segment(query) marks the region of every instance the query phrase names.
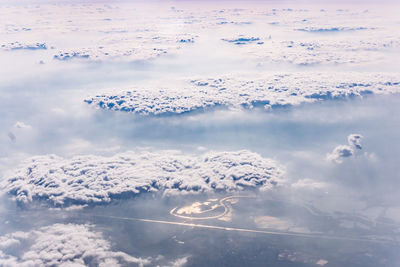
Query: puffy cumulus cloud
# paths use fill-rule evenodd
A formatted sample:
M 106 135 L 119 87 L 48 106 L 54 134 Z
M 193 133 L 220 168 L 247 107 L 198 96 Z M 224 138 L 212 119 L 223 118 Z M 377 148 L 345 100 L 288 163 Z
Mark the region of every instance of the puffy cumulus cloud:
M 352 134 L 348 136 L 348 142 L 349 144 L 357 149 L 362 149 L 361 141 L 363 137 L 362 135 L 358 134 Z
M 1 190 L 10 195 L 19 203 L 28 203 L 34 200 L 45 200 L 54 205 L 65 206 L 72 204 L 106 203 L 124 196 L 135 195 L 144 192 L 162 192 L 166 194 L 172 194 L 219 191 L 226 192 L 232 192 L 242 190 L 246 188 L 258 188 L 263 191 L 272 188 L 282 181 L 283 170 L 275 161 L 246 150 L 232 152 L 210 152 L 199 156 L 184 154 L 178 151 L 134 152 L 128 152 L 109 157 L 89 155 L 85 156 L 79 156 L 68 159 L 52 155 L 34 157 L 26 162 L 23 166 L 2 182 Z
M 341 163 L 343 162 L 343 158 L 347 158 L 353 156 L 354 154 L 354 149 L 351 147 L 347 145 L 340 145 L 336 147 L 335 147 L 333 151 L 327 155 L 327 157 L 328 159 L 337 163 Z
M 168 88 L 163 85 L 155 84 L 145 88 L 129 91 L 104 94 L 85 99 L 87 103 L 103 109 L 130 112 L 145 115 L 149 114 L 156 115 L 173 113 L 178 114 L 206 108 L 221 106 L 235 108 L 252 108 L 258 105 L 267 109 L 285 105 L 298 105 L 302 103 L 358 96 L 369 94 L 387 94 L 399 92 L 400 88 L 400 81 L 396 75 L 377 73 L 290 73 L 285 74 L 267 74 L 262 75 L 245 74 L 234 76 L 226 76 L 188 80 L 176 88 Z
M 170 267 L 182 267 L 186 266 L 186 265 L 188 261 L 189 256 L 185 256 L 187 257 L 179 258 L 171 262 L 166 266 Z
M 119 266 L 124 265 L 141 266 L 151 263 L 150 259 L 137 258 L 120 251 L 113 251 L 109 242 L 105 240 L 100 232 L 93 231 L 91 225 L 63 224 L 55 224 L 53 225 L 44 227 L 28 232 L 17 232 L 5 235 L 0 238 L 0 265 L 5 267 L 20 266 Z
M 362 150 L 361 141 L 363 137 L 363 136 L 359 134 L 350 134 L 347 139 L 349 144 L 350 145 L 340 145 L 336 147 L 335 147 L 333 151 L 327 155 L 327 159 L 333 161 L 337 163 L 342 163 L 344 158 L 348 158 L 354 156 L 356 152 L 355 153 L 356 148 L 358 150 Z

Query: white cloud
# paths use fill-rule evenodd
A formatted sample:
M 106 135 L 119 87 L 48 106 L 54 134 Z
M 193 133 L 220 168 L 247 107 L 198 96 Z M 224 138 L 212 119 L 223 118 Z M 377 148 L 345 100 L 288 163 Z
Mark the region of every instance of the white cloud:
M 167 267 L 183 267 L 187 264 L 189 256 L 185 256 L 187 257 L 184 257 L 177 259 L 166 266 Z
M 354 149 L 351 147 L 347 145 L 340 145 L 336 147 L 335 147 L 333 151 L 327 155 L 327 159 L 333 161 L 337 163 L 341 163 L 343 162 L 343 158 L 347 158 L 353 156 L 354 154 Z
M 93 44 L 91 46 L 83 47 L 78 47 L 74 49 L 63 49 L 54 55 L 54 59 L 60 60 L 83 59 L 95 61 L 101 61 L 113 59 L 137 61 L 153 59 L 163 55 L 177 53 L 183 46 L 194 42 L 195 36 L 188 34 L 160 34 L 149 25 L 149 31 L 143 31 L 139 39 L 137 35 L 125 34 L 114 35 L 110 38 L 106 37 L 101 40 L 102 45 L 100 46 Z M 186 40 L 186 42 L 180 40 Z
M 328 184 L 324 182 L 319 181 L 308 178 L 304 178 L 304 179 L 299 180 L 292 184 L 291 187 L 295 189 L 306 190 L 321 190 L 328 187 Z
M 351 157 L 355 155 L 356 154 L 356 150 L 362 150 L 361 141 L 363 137 L 363 136 L 359 134 L 350 134 L 347 139 L 349 144 L 350 145 L 340 145 L 334 148 L 334 149 L 331 153 L 327 154 L 327 159 L 333 161 L 337 163 L 342 163 L 343 159 Z
M 372 62 L 375 60 L 383 60 L 382 51 L 392 48 L 400 48 L 400 38 L 387 35 L 376 36 L 364 40 L 358 38 L 340 39 L 341 38 L 325 40 L 324 39 L 298 40 L 265 40 L 259 40 L 264 43 L 260 45 L 255 44 L 249 45 L 245 47 L 246 51 L 250 57 L 254 58 L 259 61 L 264 62 L 289 63 L 297 65 L 332 64 L 348 64 Z M 312 32 L 312 30 L 301 29 L 304 31 Z M 345 31 L 344 29 L 338 31 Z M 328 28 L 325 32 L 329 31 Z M 352 31 L 350 29 L 346 31 Z
M 173 89 L 161 84 L 149 84 L 147 88 L 137 88 L 131 91 L 102 94 L 85 100 L 87 103 L 103 109 L 130 112 L 145 115 L 149 114 L 154 115 L 174 113 L 178 114 L 203 109 L 212 108 L 220 106 L 239 109 L 246 108 L 263 107 L 268 110 L 272 107 L 288 105 L 298 105 L 303 103 L 360 96 L 367 94 L 387 94 L 399 92 L 400 82 L 397 75 L 377 73 L 308 73 L 301 73 L 265 74 L 261 75 L 245 74 L 240 74 L 210 78 L 194 79 L 180 82 Z
M 113 251 L 109 242 L 105 240 L 100 232 L 93 231 L 91 225 L 63 224 L 56 224 L 44 227 L 28 232 L 19 232 L 13 233 L 0 237 L 0 265 L 5 267 L 20 266 L 85 266 L 89 265 L 94 266 L 112 266 L 129 265 L 142 266 L 151 263 L 150 259 L 137 258 L 120 251 Z
M 33 128 L 31 126 L 24 123 L 25 122 L 18 121 L 14 124 L 14 128 L 21 129 L 29 129 Z
M 6 50 L 45 50 L 47 49 L 47 45 L 44 43 L 21 43 L 17 41 L 16 42 L 12 42 L 3 44 L 0 45 L 0 47 Z
M 287 9 L 275 9 L 266 13 L 248 6 L 240 11 L 233 9 L 224 9 L 223 14 L 217 12 L 214 5 L 204 5 L 202 9 L 187 7 L 183 10 L 169 10 L 157 7 L 158 12 L 145 8 L 137 9 L 130 5 L 119 6 L 114 3 L 114 8 L 105 8 L 101 6 L 74 6 L 56 7 L 49 5 L 41 5 L 41 14 L 45 14 L 52 24 L 45 27 L 35 20 L 25 18 L 4 27 L 3 33 L 19 37 L 20 41 L 4 42 L 0 44 L 0 48 L 5 50 L 26 49 L 35 50 L 39 49 L 59 60 L 68 60 L 74 58 L 82 58 L 88 60 L 105 60 L 114 59 L 143 60 L 152 59 L 165 54 L 175 54 L 199 39 L 206 39 L 193 33 L 202 33 L 204 29 L 225 29 L 228 34 L 233 31 L 226 29 L 226 25 L 236 26 L 235 35 L 230 38 L 219 37 L 236 44 L 235 40 L 238 33 L 246 36 L 255 30 L 259 35 L 253 37 L 254 43 L 243 47 L 234 45 L 241 55 L 255 59 L 261 62 L 283 62 L 300 65 L 309 64 L 326 64 L 370 62 L 381 58 L 382 51 L 400 47 L 400 40 L 396 27 L 397 23 L 387 13 L 334 10 L 327 10 L 323 12 L 319 10 Z M 90 35 L 90 42 L 68 42 L 65 46 L 57 41 L 57 51 L 43 42 L 24 40 L 31 30 L 35 30 L 35 36 L 50 36 L 54 31 L 61 32 L 70 39 L 77 38 L 75 34 Z M 5 14 L 25 14 L 17 7 L 5 7 Z M 340 35 L 341 32 L 366 32 L 366 34 Z M 260 27 L 252 21 L 262 21 L 265 25 Z M 295 31 L 310 35 L 306 37 L 300 34 L 292 34 Z M 327 38 L 322 38 L 320 34 L 332 34 Z M 91 20 L 84 19 L 90 16 Z M 238 28 L 247 25 L 244 29 Z
M 283 170 L 276 162 L 272 160 L 246 150 L 234 152 L 208 152 L 200 156 L 184 154 L 178 151 L 132 152 L 117 154 L 111 157 L 94 156 L 94 155 L 79 156 L 68 159 L 53 155 L 39 156 L 31 159 L 1 183 L 1 191 L 6 192 L 15 200 L 22 203 L 28 203 L 38 199 L 45 200 L 55 205 L 85 204 L 92 203 L 106 203 L 125 195 L 135 195 L 144 192 L 162 192 L 172 194 L 222 191 L 229 192 L 239 191 L 248 188 L 258 188 L 265 190 L 272 188 L 281 182 Z
M 259 39 L 255 44 L 233 45 L 237 50 L 261 63 L 267 63 L 271 62 L 301 65 L 321 64 L 325 65 L 338 64 L 355 64 L 378 61 L 385 58 L 382 52 L 400 48 L 400 36 L 393 33 L 393 20 L 387 16 L 386 22 L 383 14 L 364 12 L 335 10 L 320 12 L 313 10 L 304 10 L 294 9 L 290 10 L 274 9 L 266 18 L 273 27 L 277 27 L 281 33 L 286 31 L 287 36 L 283 37 L 279 34 L 265 34 L 261 33 L 255 37 Z M 300 31 L 310 36 L 295 37 L 288 32 Z M 367 35 L 341 35 L 347 32 L 360 32 L 367 33 Z M 327 36 L 331 38 L 323 38 Z
M 358 134 L 352 134 L 348 136 L 348 143 L 352 146 L 357 149 L 362 149 L 361 141 L 363 137 L 362 135 Z
M 67 5 L 63 8 L 43 4 L 41 11 L 38 15 L 47 15 L 52 24 L 45 27 L 35 20 L 31 20 L 24 17 L 23 23 L 17 23 L 18 19 L 12 24 L 5 26 L 1 33 L 12 35 L 13 39 L 17 38 L 18 41 L 0 43 L 0 49 L 12 52 L 16 50 L 38 50 L 49 59 L 53 58 L 59 60 L 82 59 L 100 61 L 113 59 L 144 60 L 153 59 L 161 55 L 178 53 L 181 48 L 189 45 L 195 41 L 196 36 L 189 33 L 194 31 L 188 25 L 185 30 L 168 31 L 165 17 L 174 18 L 174 14 L 160 13 L 143 9 L 139 10 L 131 5 L 125 6 L 126 12 L 116 12 L 113 8 L 109 9 L 94 5 L 89 7 Z M 35 38 L 52 35 L 54 31 L 61 32 L 70 40 L 67 45 L 61 43 L 54 40 L 50 46 L 45 42 L 28 41 L 31 30 L 35 31 Z M 4 9 L 3 15 L 6 19 L 8 14 L 14 14 L 22 11 L 16 6 L 10 6 Z M 92 35 L 91 41 L 82 43 L 74 40 L 81 38 L 76 36 L 77 33 L 83 35 L 88 33 Z M 88 14 L 96 23 L 88 24 Z M 71 27 L 70 23 L 73 19 L 75 27 Z

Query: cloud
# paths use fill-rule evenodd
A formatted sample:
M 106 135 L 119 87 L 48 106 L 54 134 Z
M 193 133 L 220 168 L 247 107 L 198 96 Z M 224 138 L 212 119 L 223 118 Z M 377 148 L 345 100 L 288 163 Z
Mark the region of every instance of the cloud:
M 129 112 L 145 115 L 178 114 L 220 106 L 239 109 L 244 108 L 251 109 L 255 107 L 263 107 L 267 109 L 289 105 L 298 105 L 303 103 L 361 96 L 369 94 L 387 94 L 399 92 L 400 86 L 400 81 L 396 75 L 377 73 L 310 73 L 288 73 L 255 75 L 251 74 L 227 75 L 219 77 L 194 79 L 179 82 L 175 87 L 167 87 L 161 84 L 151 84 L 146 88 L 137 88 L 130 91 L 102 94 L 83 100 L 87 103 L 103 109 L 109 110 Z
M 181 48 L 193 43 L 197 36 L 190 34 L 194 29 L 186 27 L 184 31 L 179 29 L 171 30 L 166 29 L 165 16 L 169 19 L 175 18 L 174 14 L 149 12 L 146 8 L 138 10 L 134 8 L 130 8 L 129 16 L 121 13 L 116 13 L 111 9 L 84 8 L 77 6 L 67 6 L 61 8 L 43 4 L 40 16 L 46 13 L 51 14 L 49 20 L 55 22 L 47 27 L 40 27 L 40 22 L 25 19 L 23 23 L 13 23 L 4 27 L 3 32 L 11 36 L 18 41 L 0 43 L 0 49 L 12 52 L 16 50 L 41 50 L 41 55 L 45 55 L 48 59 L 52 58 L 56 60 L 64 61 L 78 58 L 89 60 L 100 61 L 118 58 L 127 59 L 131 61 L 153 59 L 162 55 L 178 53 Z M 50 41 L 45 36 L 51 33 L 55 30 L 62 32 L 72 42 L 68 45 L 60 43 L 56 40 Z M 83 37 L 76 37 L 76 33 L 84 35 L 89 32 L 93 35 L 92 40 L 84 45 L 73 41 Z M 90 14 L 96 18 L 95 27 L 88 28 L 88 20 L 76 19 L 86 17 Z M 40 36 L 47 41 L 27 41 L 30 31 L 34 31 L 34 36 Z M 20 10 L 18 6 L 8 6 L 4 15 L 11 14 Z M 72 29 L 70 23 L 73 19 L 77 26 Z M 65 18 L 67 22 L 59 21 L 60 16 Z M 125 23 L 130 26 L 125 28 Z M 51 47 L 46 43 L 52 43 Z M 31 24 L 27 28 L 26 24 Z
M 259 30 L 260 34 L 256 37 L 261 45 L 247 45 L 246 47 L 236 46 L 237 50 L 260 63 L 288 63 L 301 66 L 318 64 L 323 65 L 368 63 L 384 59 L 383 53 L 400 47 L 400 39 L 398 35 L 393 35 L 393 22 L 388 17 L 385 22 L 384 15 L 376 16 L 369 12 L 361 12 L 354 10 L 322 10 L 275 9 L 267 13 L 268 29 L 269 33 Z M 274 31 L 285 31 L 285 29 L 289 31 L 300 31 L 306 35 L 294 36 L 290 33 L 283 37 Z M 368 33 L 367 35 L 357 35 L 358 31 Z M 353 33 L 350 39 L 345 33 Z M 265 38 L 272 33 L 273 38 Z M 299 14 L 303 18 L 299 20 Z
M 169 262 L 171 263 L 166 266 L 170 267 L 182 267 L 186 265 L 188 261 L 189 256 L 181 258 L 174 260 L 176 261 Z
M 42 227 L 37 230 L 33 230 L 29 232 L 17 232 L 4 235 L 0 239 L 0 265 L 5 267 L 8 266 L 98 266 L 114 266 L 129 265 L 142 266 L 151 263 L 150 259 L 137 258 L 120 251 L 113 251 L 109 242 L 105 240 L 100 232 L 93 231 L 93 226 L 85 224 L 84 225 L 72 224 L 55 224 L 50 226 Z
M 14 128 L 21 129 L 30 129 L 33 128 L 29 125 L 24 123 L 25 122 L 18 121 L 14 124 Z
M 264 43 L 259 39 L 261 38 L 251 37 L 247 37 L 243 35 L 240 35 L 234 38 L 228 39 L 226 38 L 222 39 L 220 39 L 229 43 L 232 43 L 236 45 L 242 45 L 254 43 L 260 44 L 260 45 Z
M 333 151 L 327 155 L 327 159 L 333 161 L 337 163 L 342 163 L 344 158 L 348 158 L 354 156 L 356 152 L 354 151 L 357 150 L 362 150 L 361 141 L 363 137 L 363 136 L 359 134 L 350 134 L 347 139 L 349 144 L 350 145 L 340 145 L 336 147 L 335 147 Z
M 47 49 L 47 45 L 44 43 L 21 43 L 17 41 L 15 42 L 8 43 L 2 44 L 0 44 L 0 47 L 6 50 L 45 50 Z
M 147 21 L 139 22 L 135 21 L 136 26 L 135 30 L 141 31 L 140 36 L 127 32 L 112 32 L 116 29 L 105 32 L 106 36 L 97 41 L 102 45 L 92 43 L 85 47 L 77 47 L 73 49 L 61 49 L 52 58 L 60 61 L 66 61 L 74 59 L 81 59 L 95 61 L 119 60 L 140 61 L 144 61 L 154 59 L 161 56 L 169 54 L 176 54 L 185 46 L 194 43 L 197 36 L 189 33 L 160 33 L 154 23 L 159 17 Z M 104 31 L 102 28 L 100 31 Z M 110 36 L 107 35 L 110 32 Z
M 394 38 L 386 35 L 380 36 L 375 36 L 372 38 L 361 40 L 356 38 L 352 39 L 338 39 L 326 40 L 322 39 L 316 40 L 291 40 L 277 41 L 265 39 L 259 42 L 259 45 L 246 46 L 248 56 L 256 59 L 261 62 L 271 62 L 281 63 L 283 62 L 302 66 L 320 64 L 348 64 L 372 62 L 375 60 L 383 60 L 382 52 L 391 48 L 398 49 L 400 46 L 400 37 Z M 354 31 L 358 28 L 341 29 L 336 26 L 331 28 L 310 28 L 296 29 L 307 32 L 337 32 Z M 362 26 L 358 29 L 368 30 Z
M 328 187 L 328 184 L 324 182 L 322 182 L 308 178 L 304 178 L 304 179 L 299 180 L 292 184 L 291 183 L 291 187 L 295 189 L 306 190 L 321 190 Z
M 14 125 L 12 130 L 9 131 L 8 134 L 7 134 L 11 142 L 16 143 L 17 141 L 17 136 L 21 135 L 20 134 L 23 136 L 27 134 L 29 135 L 29 130 L 33 129 L 31 128 L 33 127 L 20 121 L 17 121 Z
M 249 40 L 255 39 L 255 45 L 236 48 L 242 53 L 237 53 L 264 63 L 268 62 L 289 63 L 297 65 L 372 62 L 381 58 L 382 51 L 400 47 L 400 41 L 395 28 L 396 24 L 385 13 L 365 12 L 354 10 L 331 10 L 279 9 L 274 9 L 267 12 L 255 12 L 254 8 L 238 9 L 225 9 L 219 14 L 214 5 L 207 5 L 201 11 L 190 8 L 170 10 L 159 9 L 156 13 L 146 8 L 136 9 L 127 6 L 127 13 L 115 12 L 115 8 L 100 8 L 75 6 L 55 7 L 42 4 L 42 14 L 47 14 L 49 20 L 55 21 L 54 25 L 40 27 L 40 23 L 33 20 L 5 25 L 3 32 L 18 37 L 19 41 L 0 44 L 0 48 L 7 50 L 23 49 L 40 50 L 58 60 L 67 60 L 78 58 L 89 60 L 106 60 L 115 58 L 133 60 L 142 60 L 153 59 L 166 54 L 175 54 L 198 39 L 207 40 L 207 36 L 198 36 L 193 33 L 202 33 L 203 28 L 213 30 L 222 28 L 227 32 L 235 32 L 234 38 L 224 38 L 233 44 L 247 43 L 249 38 L 236 38 L 237 32 L 249 34 L 256 29 L 259 36 L 253 37 Z M 72 42 L 67 45 L 54 41 L 49 43 L 56 43 L 57 52 L 48 48 L 47 42 L 26 42 L 24 36 L 33 30 L 37 36 L 47 36 L 55 31 L 61 32 L 72 40 L 79 34 L 92 36 L 91 41 L 84 44 Z M 18 14 L 18 7 L 6 7 L 4 14 Z M 341 33 L 366 31 L 366 35 L 341 35 Z M 90 16 L 97 22 L 94 24 L 82 19 L 74 20 Z M 302 38 L 292 31 L 300 31 L 308 36 Z M 266 21 L 263 27 L 251 21 Z M 266 38 L 264 38 L 276 32 L 277 38 Z M 236 30 L 227 29 L 227 25 L 236 26 Z M 327 38 L 321 38 L 321 34 L 332 34 Z M 70 25 L 72 19 L 77 24 Z M 252 25 L 251 29 L 244 26 Z M 60 21 L 60 16 L 66 19 Z M 125 27 L 120 25 L 130 25 Z
M 182 194 L 204 192 L 234 192 L 249 188 L 270 189 L 281 182 L 283 171 L 279 164 L 272 160 L 246 150 L 232 152 L 209 152 L 200 156 L 185 154 L 178 151 L 132 152 L 117 154 L 111 157 L 94 156 L 94 155 L 79 156 L 68 159 L 52 155 L 38 156 L 29 160 L 19 169 L 2 182 L 1 191 L 7 193 L 19 203 L 27 203 L 37 200 L 44 200 L 56 206 L 67 206 L 71 204 L 106 203 L 124 196 L 137 195 L 144 192 L 162 192 L 166 194 Z
M 357 149 L 362 149 L 361 142 L 361 141 L 363 137 L 362 135 L 358 134 L 352 134 L 348 136 L 348 142 L 349 144 Z
M 312 32 L 344 32 L 351 31 L 370 30 L 374 30 L 374 28 L 370 28 L 359 26 L 361 27 L 338 26 L 340 27 L 330 27 L 312 26 L 308 26 L 306 27 L 297 29 L 295 29 L 299 31 Z
M 354 154 L 354 149 L 351 147 L 347 145 L 340 145 L 336 147 L 335 147 L 333 151 L 329 154 L 327 155 L 327 159 L 333 161 L 337 163 L 341 163 L 343 162 L 343 158 L 347 158 L 353 156 Z

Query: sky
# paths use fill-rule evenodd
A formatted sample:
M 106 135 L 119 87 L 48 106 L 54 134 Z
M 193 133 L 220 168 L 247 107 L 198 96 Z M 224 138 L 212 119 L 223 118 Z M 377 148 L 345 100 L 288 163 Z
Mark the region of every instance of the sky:
M 364 3 L 328 1 L 293 3 L 290 10 L 283 3 L 258 1 L 253 5 L 236 2 L 164 2 L 154 11 L 154 4 L 131 2 L 72 2 L 32 5 L 4 2 L 0 9 L 0 164 L 0 265 L 49 265 L 63 258 L 66 263 L 151 266 L 258 265 L 268 262 L 273 266 L 344 266 L 395 266 L 397 262 L 399 220 L 398 171 L 400 120 L 395 116 L 399 111 L 398 54 L 400 43 L 397 27 L 400 22 L 394 9 L 383 6 L 366 10 Z M 219 218 L 198 221 L 176 217 L 174 211 L 194 206 L 205 208 L 185 215 L 210 214 Z M 115 99 L 136 107 L 128 112 L 121 110 Z

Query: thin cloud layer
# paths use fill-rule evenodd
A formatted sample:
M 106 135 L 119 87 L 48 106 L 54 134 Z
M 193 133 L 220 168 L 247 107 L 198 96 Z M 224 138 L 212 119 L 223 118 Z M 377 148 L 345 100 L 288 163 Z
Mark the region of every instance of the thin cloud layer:
M 259 29 L 259 35 L 246 38 L 241 41 L 235 41 L 239 38 L 227 38 L 221 39 L 232 43 L 237 50 L 260 63 L 287 63 L 301 66 L 314 65 L 356 64 L 388 60 L 384 53 L 400 47 L 400 36 L 394 30 L 390 18 L 384 15 L 380 15 L 376 12 L 343 9 L 331 10 L 322 9 L 314 10 L 291 8 L 275 8 L 271 10 L 266 10 L 264 20 L 252 14 L 252 20 L 256 19 L 260 23 L 265 23 L 269 25 L 268 32 Z M 245 17 L 249 16 L 247 9 L 237 12 L 238 17 Z M 300 36 L 294 32 L 303 32 L 309 36 Z M 367 37 L 361 33 L 369 33 Z M 282 38 L 283 32 L 287 34 Z M 352 32 L 351 36 L 346 34 Z
M 326 183 L 321 181 L 315 180 L 309 178 L 305 178 L 300 180 L 299 180 L 292 184 L 291 183 L 291 187 L 297 190 L 322 190 L 328 187 L 329 185 Z
M 276 162 L 246 150 L 234 152 L 211 152 L 199 156 L 189 155 L 176 151 L 141 152 L 141 153 L 130 152 L 108 157 L 89 155 L 76 157 L 68 159 L 53 155 L 39 156 L 28 160 L 25 165 L 4 181 L 1 187 L 3 192 L 8 194 L 19 203 L 27 203 L 37 200 L 44 200 L 54 205 L 84 204 L 91 203 L 106 203 L 124 196 L 131 196 L 147 192 L 162 192 L 166 194 L 183 194 L 201 192 L 233 192 L 242 190 L 246 188 L 258 188 L 262 190 L 270 189 L 282 181 L 283 170 Z
M 4 235 L 0 239 L 0 265 L 5 267 L 20 266 L 119 266 L 123 265 L 142 266 L 151 263 L 150 259 L 137 258 L 120 251 L 113 251 L 110 242 L 104 239 L 101 233 L 92 230 L 93 226 L 89 225 L 67 224 L 56 224 L 44 227 L 24 233 L 20 231 Z

